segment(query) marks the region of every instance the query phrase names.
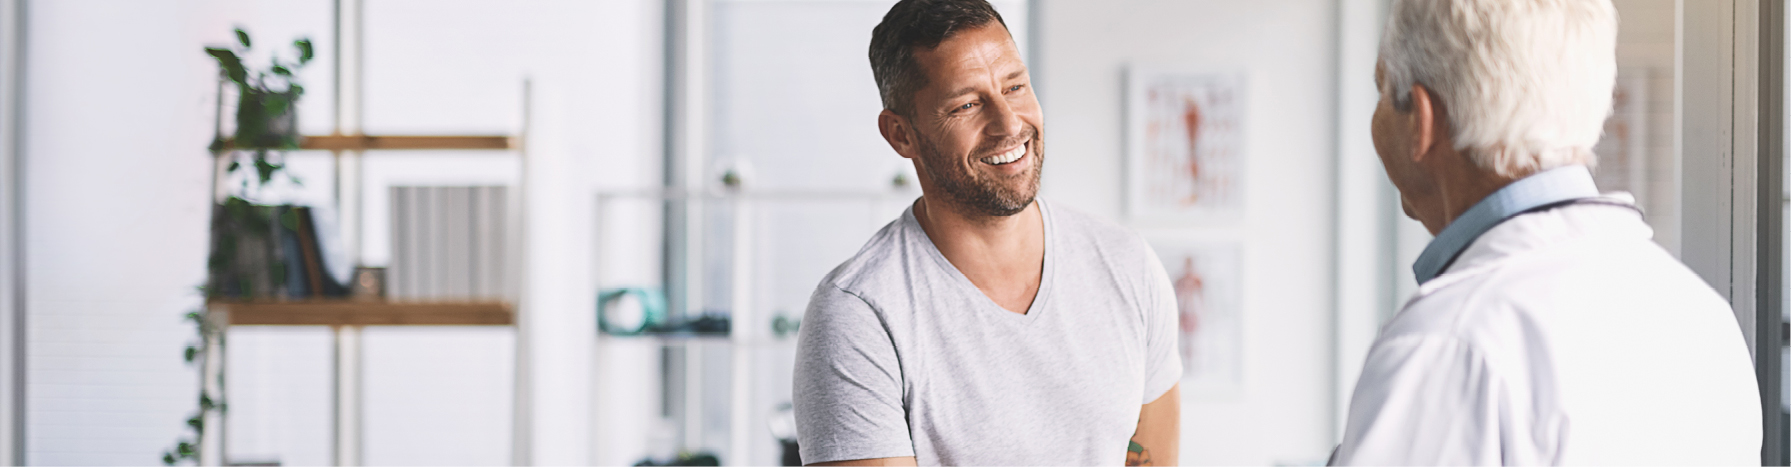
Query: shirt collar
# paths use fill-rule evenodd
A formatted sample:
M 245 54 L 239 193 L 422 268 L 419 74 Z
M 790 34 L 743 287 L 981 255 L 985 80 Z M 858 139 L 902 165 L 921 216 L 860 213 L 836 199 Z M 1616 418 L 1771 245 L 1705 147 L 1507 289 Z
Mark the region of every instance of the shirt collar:
M 1457 256 L 1480 236 L 1504 220 L 1540 206 L 1576 199 L 1599 196 L 1590 171 L 1586 167 L 1576 165 L 1547 170 L 1513 182 L 1489 195 L 1449 224 L 1425 248 L 1412 267 L 1418 283 L 1422 284 L 1441 274 Z

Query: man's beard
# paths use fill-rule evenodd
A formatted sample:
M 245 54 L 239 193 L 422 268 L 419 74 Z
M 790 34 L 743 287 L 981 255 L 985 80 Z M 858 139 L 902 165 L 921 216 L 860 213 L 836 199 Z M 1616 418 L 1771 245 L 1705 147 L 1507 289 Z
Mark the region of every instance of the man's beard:
M 1029 144 L 1030 170 L 1008 177 L 992 178 L 973 170 L 965 171 L 957 159 L 944 155 L 932 141 L 924 135 L 917 134 L 918 147 L 932 181 L 961 212 L 1004 217 L 1020 213 L 1033 203 L 1038 192 L 1042 173 L 1043 143 L 1035 127 L 1028 126 L 1025 133 L 1018 138 L 982 144 L 972 154 L 985 154 L 1003 147 L 1011 147 L 1016 141 Z M 972 164 L 982 163 L 979 159 Z

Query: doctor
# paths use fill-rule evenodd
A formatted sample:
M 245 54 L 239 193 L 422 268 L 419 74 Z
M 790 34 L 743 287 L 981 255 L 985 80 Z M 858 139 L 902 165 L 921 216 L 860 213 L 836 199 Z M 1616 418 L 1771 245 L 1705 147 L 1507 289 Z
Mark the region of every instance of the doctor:
M 1334 464 L 1759 464 L 1761 409 L 1749 353 L 1729 305 L 1689 270 L 1651 240 L 1651 230 L 1626 195 L 1599 196 L 1588 168 L 1596 161 L 1591 151 L 1611 106 L 1617 17 L 1609 0 L 1394 0 L 1375 75 L 1382 96 L 1372 121 L 1373 141 L 1407 213 L 1436 235 L 1413 266 L 1420 288 L 1376 338 L 1353 396 L 1343 439 L 1332 458 Z

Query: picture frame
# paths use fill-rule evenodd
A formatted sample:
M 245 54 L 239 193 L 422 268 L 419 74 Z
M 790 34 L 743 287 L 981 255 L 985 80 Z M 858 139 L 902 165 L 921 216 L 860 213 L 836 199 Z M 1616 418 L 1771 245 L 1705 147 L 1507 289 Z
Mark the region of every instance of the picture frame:
M 1244 301 L 1244 249 L 1240 241 L 1199 239 L 1184 235 L 1151 237 L 1150 242 L 1170 279 L 1177 301 L 1178 352 L 1183 364 L 1182 386 L 1184 392 L 1199 397 L 1227 397 L 1241 394 L 1244 384 L 1246 320 Z
M 1248 74 L 1241 71 L 1206 71 L 1133 65 L 1126 72 L 1125 198 L 1127 216 L 1136 223 L 1152 225 L 1233 225 L 1242 219 L 1245 206 L 1247 147 L 1246 143 Z

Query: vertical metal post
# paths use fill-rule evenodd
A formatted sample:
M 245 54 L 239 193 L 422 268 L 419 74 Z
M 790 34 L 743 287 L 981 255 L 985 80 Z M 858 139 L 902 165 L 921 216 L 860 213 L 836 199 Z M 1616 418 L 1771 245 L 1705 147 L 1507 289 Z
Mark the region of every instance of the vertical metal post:
M 335 328 L 334 366 L 336 382 L 334 394 L 334 460 L 337 466 L 354 466 L 362 464 L 362 436 L 361 333 L 358 327 L 344 326 Z M 336 102 L 335 117 L 335 134 L 361 135 L 363 3 L 359 0 L 335 0 L 334 34 Z M 360 151 L 335 152 L 335 192 L 342 238 L 352 261 L 359 265 L 362 240 L 360 221 Z
M 762 320 L 758 319 L 752 305 L 753 225 L 752 205 L 745 195 L 736 192 L 732 198 L 733 217 L 731 241 L 730 280 L 730 330 L 729 334 L 731 363 L 729 421 L 729 450 L 724 465 L 751 465 L 747 458 L 749 448 L 751 385 L 751 344 Z
M 532 461 L 532 387 L 531 354 L 530 350 L 532 295 L 525 286 L 530 282 L 530 272 L 534 264 L 531 246 L 526 233 L 533 218 L 530 208 L 532 199 L 529 191 L 531 178 L 531 126 L 534 110 L 531 80 L 525 79 L 522 88 L 522 125 L 517 146 L 521 168 L 516 197 L 512 197 L 516 219 L 511 237 L 518 253 L 518 261 L 512 262 L 518 283 L 514 312 L 515 351 L 513 369 L 513 382 L 511 460 L 512 465 L 530 465 Z
M 361 401 L 360 382 L 362 377 L 360 354 L 360 328 L 352 326 L 338 326 L 333 328 L 335 340 L 333 365 L 337 383 L 335 390 L 335 463 L 340 466 L 357 466 L 362 464 L 361 433 Z
M 203 318 L 203 355 L 200 365 L 200 383 L 203 393 L 211 395 L 214 401 L 221 402 L 225 401 L 224 373 L 225 357 L 225 332 L 229 320 L 223 312 L 207 312 Z M 216 466 L 228 464 L 225 442 L 225 416 L 223 408 L 215 410 L 202 410 L 202 424 L 208 428 L 199 438 L 198 464 L 202 466 Z
M 0 0 L 0 37 L 0 182 L 0 238 L 0 279 L 0 462 L 24 466 L 25 398 L 26 306 L 24 205 L 25 183 L 22 154 L 23 68 L 26 38 L 25 0 Z
M 1785 74 L 1785 9 L 1783 0 L 1758 0 L 1758 89 L 1756 213 L 1755 217 L 1756 235 L 1755 311 L 1757 325 L 1755 359 L 1763 412 L 1762 464 L 1767 465 L 1783 465 L 1788 461 L 1786 419 L 1782 397 L 1782 350 L 1784 343 L 1782 299 L 1783 273 L 1784 139 L 1787 121 L 1784 114 Z M 1738 15 L 1738 21 L 1745 21 L 1746 15 Z
M 676 319 L 691 311 L 703 309 L 703 275 L 699 273 L 703 265 L 704 215 L 702 196 L 704 162 L 707 158 L 707 90 L 708 0 L 668 0 L 666 50 L 666 130 L 665 183 L 674 200 L 667 203 L 666 216 L 665 284 L 670 303 L 669 314 Z M 681 388 L 668 388 L 664 395 L 669 398 L 676 392 L 683 394 L 679 413 L 683 415 L 682 445 L 688 449 L 700 448 L 702 433 L 701 419 L 703 346 L 693 342 L 682 351 L 684 374 L 682 381 L 667 377 L 668 382 L 678 382 Z

